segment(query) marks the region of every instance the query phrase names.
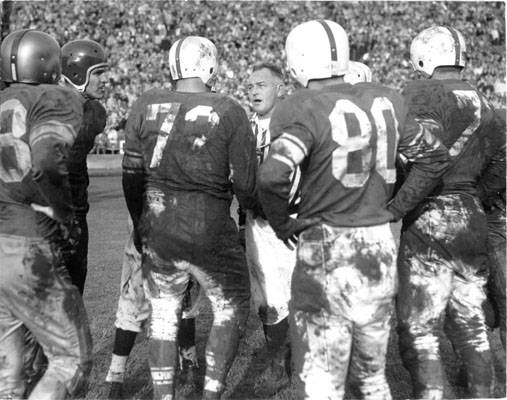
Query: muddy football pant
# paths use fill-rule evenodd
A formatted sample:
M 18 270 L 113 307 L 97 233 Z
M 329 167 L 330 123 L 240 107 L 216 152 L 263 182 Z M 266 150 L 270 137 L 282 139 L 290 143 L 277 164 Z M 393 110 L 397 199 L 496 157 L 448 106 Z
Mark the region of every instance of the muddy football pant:
M 71 281 L 78 289 L 81 295 L 83 295 L 87 271 L 88 244 L 89 240 L 88 226 L 86 218 L 86 214 L 76 214 L 76 218 L 80 231 L 79 240 L 74 246 L 63 251 L 64 257 L 64 263 Z M 29 330 L 25 332 L 26 339 L 25 340 L 24 370 L 28 380 L 37 379 L 44 371 L 47 366 L 47 360 L 42 349 Z
M 466 195 L 447 195 L 434 198 L 421 208 L 419 216 L 402 235 L 400 247 L 399 268 L 400 286 L 397 305 L 399 343 L 401 356 L 405 367 L 411 374 L 414 398 L 442 399 L 443 393 L 443 375 L 438 342 L 438 330 L 442 328 L 442 321 L 445 314 L 446 332 L 454 347 L 461 357 L 467 374 L 469 394 L 473 397 L 490 397 L 493 374 L 490 351 L 482 305 L 486 298 L 485 290 L 488 260 L 486 245 L 487 231 L 486 218 L 477 199 Z
M 25 327 L 29 330 L 42 347 L 49 362 L 48 368 L 32 392 L 30 399 L 63 399 L 68 395 L 75 396 L 84 391 L 91 368 L 92 344 L 87 318 L 82 299 L 77 288 L 71 284 L 66 271 L 61 272 L 63 267 L 59 250 L 45 240 L 34 238 L 0 235 L 1 278 L 0 283 L 0 357 L 3 361 L 0 365 L 0 398 L 18 398 L 23 395 L 25 384 L 23 375 L 24 337 Z
M 249 280 L 243 255 L 243 268 L 229 269 L 221 273 L 207 271 L 205 267 L 197 266 L 184 261 L 173 262 L 175 267 L 172 273 L 164 274 L 147 270 L 145 284 L 146 294 L 151 304 L 152 312 L 149 321 L 148 335 L 150 339 L 150 367 L 154 388 L 154 399 L 171 399 L 174 394 L 174 370 L 177 354 L 177 335 L 183 299 L 191 276 L 200 284 L 205 294 L 210 300 L 214 317 L 206 348 L 206 372 L 204 388 L 205 393 L 216 394 L 223 392 L 227 375 L 235 356 L 241 332 L 244 330 L 249 309 Z M 240 256 L 244 254 L 238 244 L 238 249 L 231 249 Z
M 496 324 L 500 329 L 500 337 L 505 351 L 506 327 L 506 240 L 506 218 L 505 209 L 498 209 L 496 208 L 487 214 L 488 226 L 488 252 L 490 256 L 490 276 L 488 282 L 488 296 L 492 302 L 496 318 Z
M 386 353 L 396 290 L 396 261 L 397 251 L 394 237 L 388 223 L 379 226 L 338 228 L 325 225 L 313 227 L 302 233 L 299 238 L 297 263 L 292 280 L 291 321 L 291 341 L 297 399 L 327 400 L 343 398 L 347 379 L 353 398 L 390 399 L 391 395 L 385 376 Z
M 146 298 L 144 291 L 141 263 L 141 256 L 134 246 L 133 234 L 131 233 L 125 246 L 122 267 L 120 293 L 115 323 L 116 328 L 137 333 L 141 332 L 145 323 L 148 319 L 151 310 L 150 303 Z M 198 315 L 201 304 L 198 304 L 202 296 L 198 285 L 192 281 L 184 297 L 182 318 L 188 320 L 188 329 L 184 329 L 179 340 L 180 350 L 185 351 L 195 346 L 194 335 L 191 333 L 196 330 L 193 326 L 195 317 Z

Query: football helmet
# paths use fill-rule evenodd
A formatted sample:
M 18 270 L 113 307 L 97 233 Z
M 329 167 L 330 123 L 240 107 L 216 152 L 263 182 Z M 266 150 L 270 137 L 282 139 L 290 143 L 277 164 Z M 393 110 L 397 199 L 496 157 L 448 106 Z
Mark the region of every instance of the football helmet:
M 436 68 L 442 66 L 450 66 L 465 67 L 465 62 L 466 48 L 464 38 L 460 32 L 453 28 L 441 26 L 436 26 L 424 30 L 417 35 L 413 40 L 411 44 L 410 51 L 411 62 L 414 70 L 423 72 L 429 76 L 431 76 Z
M 292 29 L 286 40 L 285 48 L 287 57 L 287 65 L 293 78 L 297 80 L 302 86 L 307 87 L 309 79 L 321 79 L 345 75 L 348 70 L 349 58 L 349 44 L 347 35 L 345 31 L 340 25 L 335 22 L 327 20 L 313 20 L 299 25 Z
M 354 84 L 362 82 L 372 82 L 372 73 L 370 68 L 366 64 L 359 62 L 353 61 L 349 61 L 349 71 L 345 74 L 344 78 L 345 82 L 349 83 Z
M 174 80 L 197 77 L 201 79 L 204 84 L 211 87 L 218 70 L 217 50 L 214 44 L 207 38 L 196 36 L 190 36 L 177 40 L 171 47 L 169 51 L 169 65 L 172 78 Z
M 56 40 L 50 35 L 40 31 L 29 29 L 15 31 L 6 36 L 2 42 L 0 48 L 0 80 L 11 83 L 15 82 L 40 84 L 42 83 L 53 84 L 59 81 L 61 73 L 61 52 L 60 47 Z
M 98 43 L 92 40 L 75 40 L 65 44 L 62 48 L 62 73 L 63 79 L 75 88 L 80 92 L 84 92 L 88 85 L 91 72 L 98 69 L 103 69 L 107 68 L 106 55 L 104 48 Z

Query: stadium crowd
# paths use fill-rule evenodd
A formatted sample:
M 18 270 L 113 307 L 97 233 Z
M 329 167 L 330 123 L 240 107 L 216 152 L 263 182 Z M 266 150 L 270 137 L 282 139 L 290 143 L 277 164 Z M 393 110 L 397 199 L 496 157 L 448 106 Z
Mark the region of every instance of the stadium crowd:
M 131 0 L 119 2 L 108 0 L 100 3 L 84 1 L 74 2 L 63 5 L 58 2 L 16 2 L 12 10 L 10 30 L 25 28 L 36 28 L 52 34 L 62 43 L 78 38 L 87 38 L 99 42 L 106 48 L 111 67 L 110 83 L 106 103 L 108 122 L 106 129 L 122 130 L 131 103 L 147 88 L 170 85 L 167 58 L 168 49 L 176 39 L 189 34 L 202 35 L 219 44 L 220 66 L 216 88 L 218 92 L 230 94 L 248 110 L 246 79 L 255 63 L 261 60 L 281 63 L 283 52 L 283 39 L 294 25 L 308 19 L 324 18 L 336 21 L 348 30 L 351 40 L 351 58 L 365 62 L 372 69 L 374 80 L 399 89 L 406 81 L 414 77 L 409 61 L 410 42 L 417 33 L 430 25 L 451 25 L 464 34 L 471 48 L 465 79 L 480 89 L 496 105 L 505 104 L 505 51 L 505 42 L 504 3 L 470 2 L 267 2 L 253 2 L 159 1 L 148 4 Z

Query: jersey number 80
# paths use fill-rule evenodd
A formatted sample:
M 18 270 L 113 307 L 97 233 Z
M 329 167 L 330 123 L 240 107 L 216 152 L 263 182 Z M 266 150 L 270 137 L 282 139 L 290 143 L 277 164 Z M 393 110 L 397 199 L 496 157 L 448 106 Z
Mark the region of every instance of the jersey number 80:
M 396 178 L 396 172 L 394 164 L 396 148 L 399 137 L 398 124 L 392 103 L 385 97 L 374 98 L 370 111 L 375 125 L 377 138 L 376 143 L 375 159 L 373 159 L 371 139 L 373 131 L 371 123 L 367 113 L 349 99 L 341 99 L 337 101 L 329 116 L 333 139 L 339 146 L 333 151 L 332 160 L 332 169 L 333 175 L 344 186 L 348 188 L 362 187 L 370 176 L 372 169 L 376 170 L 388 184 L 394 183 Z M 395 132 L 394 136 L 387 132 Z

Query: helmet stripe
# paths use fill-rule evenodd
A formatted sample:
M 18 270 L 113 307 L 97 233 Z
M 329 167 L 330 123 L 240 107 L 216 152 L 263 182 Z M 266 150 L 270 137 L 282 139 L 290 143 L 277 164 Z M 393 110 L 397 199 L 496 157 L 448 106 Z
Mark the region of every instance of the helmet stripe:
M 454 65 L 455 65 L 459 66 L 460 62 L 460 58 L 461 50 L 460 44 L 459 37 L 457 33 L 453 28 L 446 26 L 447 30 L 448 29 L 452 36 L 454 43 L 455 56 L 455 60 Z
M 334 36 L 329 26 L 325 20 L 317 20 L 323 27 L 328 37 L 330 45 L 331 57 L 331 61 L 337 61 L 337 48 Z
M 24 35 L 30 31 L 30 29 L 26 29 L 19 35 L 15 37 L 11 48 L 10 62 L 11 68 L 11 77 L 13 81 L 17 81 L 18 80 L 17 61 L 17 55 L 19 46 Z
M 175 61 L 177 72 L 177 78 L 180 79 L 182 78 L 182 75 L 180 61 L 180 51 L 182 44 L 185 39 L 185 38 L 181 39 L 180 39 L 177 45 L 175 52 Z

